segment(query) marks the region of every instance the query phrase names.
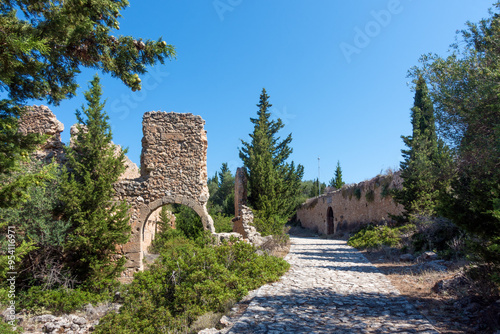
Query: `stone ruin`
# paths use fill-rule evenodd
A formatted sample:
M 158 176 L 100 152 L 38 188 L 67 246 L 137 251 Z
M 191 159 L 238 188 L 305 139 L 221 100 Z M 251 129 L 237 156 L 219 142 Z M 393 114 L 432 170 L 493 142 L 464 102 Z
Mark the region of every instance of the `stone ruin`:
M 121 277 L 121 282 L 130 282 L 135 272 L 143 270 L 145 259 L 155 255 L 149 254 L 148 249 L 158 231 L 159 214 L 163 206 L 169 204 L 181 204 L 190 207 L 201 217 L 204 228 L 217 236 L 219 240 L 228 239 L 232 236 L 246 239 L 258 247 L 273 237 L 262 237 L 252 225 L 254 212 L 247 206 L 247 181 L 244 168 L 237 168 L 235 183 L 235 217 L 233 221 L 233 233 L 225 233 L 215 234 L 214 224 L 206 208 L 209 195 L 207 183 L 207 136 L 204 127 L 205 121 L 199 116 L 169 112 L 146 112 L 143 117 L 143 131 L 141 161 L 140 169 L 125 156 L 126 170 L 115 184 L 115 200 L 120 201 L 125 200 L 130 206 L 130 214 L 131 234 L 129 243 L 117 246 L 118 253 L 127 258 L 126 268 Z M 37 133 L 49 135 L 48 141 L 33 154 L 35 159 L 46 162 L 54 160 L 59 163 L 65 163 L 64 148 L 60 135 L 64 128 L 63 124 L 59 122 L 49 108 L 44 106 L 34 106 L 21 118 L 19 131 L 23 133 Z M 72 125 L 70 146 L 78 132 L 78 126 Z M 175 216 L 171 212 L 171 226 L 175 228 Z M 118 153 L 121 148 L 114 144 Z
M 204 128 L 205 121 L 200 117 L 189 114 L 158 112 L 146 112 L 143 117 L 143 132 L 140 178 L 122 180 L 115 184 L 116 200 L 124 200 L 131 206 L 130 213 L 130 221 L 132 232 L 129 243 L 119 247 L 120 251 L 127 258 L 126 269 L 122 276 L 122 281 L 126 282 L 131 280 L 134 273 L 143 269 L 144 254 L 147 253 L 145 228 L 151 215 L 164 205 L 176 203 L 186 205 L 195 211 L 201 217 L 204 228 L 215 234 L 213 221 L 205 207 L 209 197 L 207 182 L 207 167 L 206 163 L 207 137 Z
M 256 231 L 255 227 L 252 225 L 254 216 L 252 210 L 247 205 L 247 180 L 244 168 L 237 168 L 235 179 L 235 197 L 234 201 L 235 205 L 235 218 L 233 218 L 233 231 L 249 241 L 256 246 L 260 246 L 270 239 L 272 238 L 272 236 L 262 237 L 260 233 Z
M 207 182 L 207 167 L 206 163 L 207 139 L 203 118 L 194 115 L 162 112 L 146 112 L 143 117 L 143 130 L 141 164 L 141 170 L 126 157 L 126 170 L 114 186 L 116 191 L 116 200 L 125 200 L 131 207 L 130 212 L 131 236 L 128 244 L 117 246 L 119 252 L 127 258 L 126 269 L 121 278 L 122 282 L 131 282 L 134 273 L 143 269 L 143 260 L 156 233 L 161 207 L 167 204 L 183 204 L 194 210 L 201 217 L 204 228 L 215 234 L 213 222 L 205 207 L 209 197 Z M 47 106 L 34 106 L 30 108 L 20 121 L 19 129 L 21 133 L 38 133 L 48 135 L 48 141 L 34 152 L 34 159 L 46 162 L 54 160 L 59 163 L 65 163 L 64 148 L 60 135 L 64 128 Z M 72 126 L 70 135 L 75 136 L 79 128 Z M 172 217 L 171 225 L 175 226 L 175 216 Z
M 61 133 L 64 129 L 64 125 L 58 120 L 48 107 L 44 106 L 32 106 L 27 108 L 28 112 L 24 114 L 19 124 L 19 132 L 25 135 L 29 133 L 36 133 L 44 135 L 48 135 L 48 140 L 33 153 L 34 159 L 45 162 L 49 162 L 53 159 L 59 162 L 64 162 L 65 160 L 63 148 L 65 148 L 61 140 Z

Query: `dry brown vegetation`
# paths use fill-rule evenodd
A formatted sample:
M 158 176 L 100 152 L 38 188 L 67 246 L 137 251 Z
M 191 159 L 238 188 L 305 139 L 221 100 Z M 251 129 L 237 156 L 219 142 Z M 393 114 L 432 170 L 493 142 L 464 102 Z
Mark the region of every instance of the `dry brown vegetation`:
M 389 278 L 394 286 L 419 310 L 421 314 L 428 318 L 440 333 L 495 333 L 500 327 L 500 297 L 497 289 L 485 280 L 488 275 L 484 268 L 473 268 L 464 261 L 451 261 L 439 262 L 445 269 L 444 271 L 433 269 L 428 266 L 411 262 L 399 262 L 396 251 L 388 249 L 383 249 L 378 251 L 370 252 L 365 251 L 364 255 L 383 273 Z

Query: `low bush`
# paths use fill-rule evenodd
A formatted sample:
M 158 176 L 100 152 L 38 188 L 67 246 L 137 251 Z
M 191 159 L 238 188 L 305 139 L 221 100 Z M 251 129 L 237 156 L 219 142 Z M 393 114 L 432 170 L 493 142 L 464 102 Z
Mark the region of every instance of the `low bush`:
M 400 226 L 394 227 L 369 225 L 363 228 L 349 239 L 348 244 L 359 249 L 367 249 L 380 248 L 383 246 L 395 247 L 400 248 L 402 252 L 418 253 L 429 251 L 436 252 L 442 259 L 461 259 L 465 257 L 469 251 L 472 243 L 462 231 L 456 225 L 449 221 L 444 219 L 424 217 L 413 217 L 410 223 Z
M 389 246 L 393 247 L 400 244 L 400 237 L 401 233 L 400 228 L 393 228 L 386 226 L 377 226 L 370 224 L 359 231 L 353 236 L 348 240 L 348 245 L 360 249 L 368 249 L 379 248 L 383 246 Z
M 239 300 L 251 290 L 269 282 L 276 281 L 289 268 L 289 264 L 278 258 L 265 255 L 257 255 L 255 247 L 244 242 L 238 242 L 234 239 L 219 246 L 213 245 L 206 236 L 195 241 L 182 237 L 170 235 L 163 244 L 160 257 L 148 270 L 137 274 L 124 296 L 124 304 L 119 313 L 108 314 L 100 321 L 95 333 L 147 333 L 190 332 L 189 328 L 199 317 L 208 312 L 224 312 L 234 303 Z
M 254 219 L 253 224 L 256 228 L 258 232 L 260 232 L 262 236 L 273 235 L 280 235 L 284 234 L 284 227 L 288 220 L 287 218 L 284 218 L 277 215 L 271 216 L 267 218 L 261 217 L 258 212 L 254 212 L 255 216 Z
M 21 329 L 21 327 L 14 327 L 10 325 L 12 324 L 7 323 L 2 320 L 0 320 L 0 333 L 5 334 L 19 334 L 23 333 Z
M 457 258 L 463 257 L 467 254 L 468 242 L 466 236 L 463 231 L 450 221 L 444 219 L 424 217 L 413 217 L 412 221 L 416 227 L 416 231 L 410 238 L 408 246 L 415 252 L 433 251 L 439 253 L 440 256 L 446 259 Z
M 70 289 L 62 288 L 51 290 L 44 290 L 39 286 L 35 286 L 26 291 L 22 291 L 18 293 L 18 307 L 29 310 L 33 313 L 37 314 L 46 311 L 55 314 L 69 313 L 82 308 L 88 304 L 95 304 L 112 300 L 112 294 L 107 292 L 97 293 L 86 291 L 79 289 Z
M 232 217 L 226 216 L 220 213 L 216 213 L 218 214 L 212 215 L 212 216 L 216 233 L 222 233 L 229 232 L 227 233 L 233 232 L 233 228 Z

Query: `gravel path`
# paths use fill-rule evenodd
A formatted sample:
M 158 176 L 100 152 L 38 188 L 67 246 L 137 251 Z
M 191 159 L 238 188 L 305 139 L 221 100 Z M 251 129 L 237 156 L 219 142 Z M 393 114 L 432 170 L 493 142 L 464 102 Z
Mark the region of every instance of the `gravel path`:
M 258 289 L 245 312 L 233 323 L 231 328 L 220 331 L 224 333 L 377 333 L 438 333 L 430 323 L 394 288 L 386 277 L 382 274 L 357 250 L 346 245 L 346 241 L 291 237 L 292 244 L 290 252 L 285 258 L 291 265 L 290 271 L 278 282 L 266 285 Z

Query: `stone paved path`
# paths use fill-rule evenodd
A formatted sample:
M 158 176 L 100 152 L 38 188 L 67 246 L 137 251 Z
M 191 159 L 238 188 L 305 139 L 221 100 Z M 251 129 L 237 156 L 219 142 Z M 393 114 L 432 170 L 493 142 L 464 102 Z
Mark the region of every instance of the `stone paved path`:
M 238 319 L 227 333 L 382 333 L 438 333 L 428 321 L 394 288 L 386 277 L 382 274 L 358 251 L 346 245 L 346 241 L 291 237 L 292 243 L 290 252 L 285 259 L 292 265 L 290 271 L 278 282 L 260 287 L 244 314 Z

